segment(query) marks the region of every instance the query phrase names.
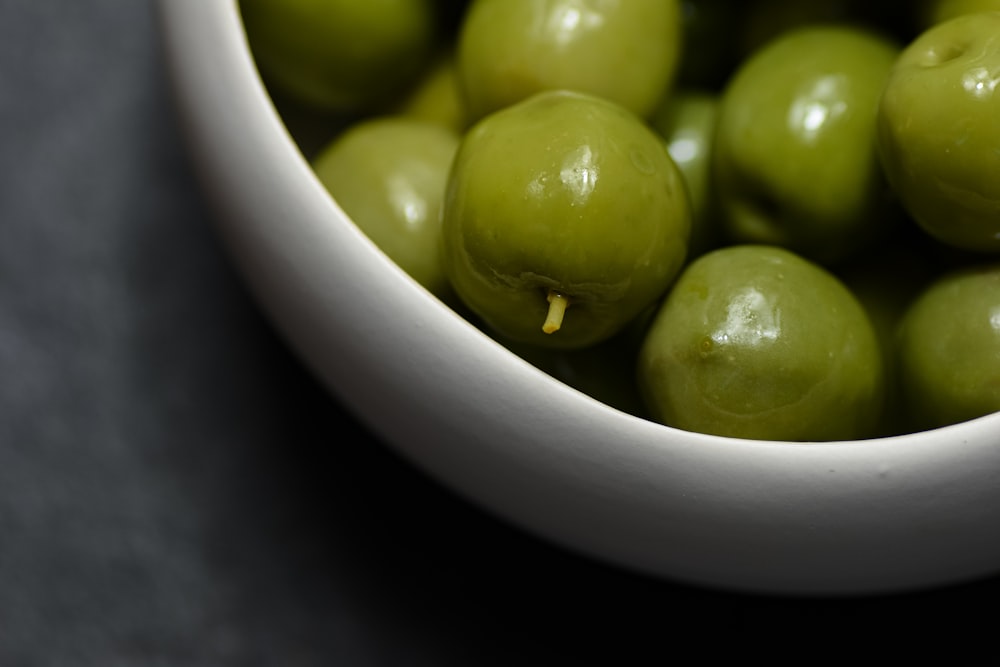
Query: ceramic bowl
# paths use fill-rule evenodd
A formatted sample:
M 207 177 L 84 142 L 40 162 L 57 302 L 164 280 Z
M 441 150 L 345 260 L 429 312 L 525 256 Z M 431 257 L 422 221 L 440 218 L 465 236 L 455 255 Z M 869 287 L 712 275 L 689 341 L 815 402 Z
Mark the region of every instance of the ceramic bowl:
M 310 370 L 385 443 L 444 486 L 520 529 L 586 557 L 662 579 L 718 589 L 785 595 L 853 595 L 924 589 L 981 578 L 1000 571 L 1000 413 L 939 430 L 874 440 L 811 444 L 738 440 L 679 431 L 617 411 L 555 380 L 511 353 L 430 295 L 394 265 L 348 219 L 318 181 L 280 117 L 254 67 L 235 0 L 159 0 L 159 18 L 179 113 L 204 187 L 217 207 L 218 232 L 260 305 Z

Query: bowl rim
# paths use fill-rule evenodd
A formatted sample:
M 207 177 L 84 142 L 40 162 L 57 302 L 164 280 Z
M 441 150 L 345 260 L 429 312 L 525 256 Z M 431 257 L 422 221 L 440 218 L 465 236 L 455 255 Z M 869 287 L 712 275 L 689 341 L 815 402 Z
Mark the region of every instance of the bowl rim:
M 864 594 L 932 587 L 982 577 L 1000 569 L 1000 413 L 931 431 L 857 441 L 807 443 L 742 440 L 681 431 L 623 413 L 557 381 L 509 351 L 436 299 L 389 260 L 351 222 L 319 182 L 279 116 L 256 69 L 240 21 L 238 0 L 157 0 L 164 50 L 179 117 L 199 177 L 216 211 L 217 230 L 262 309 L 311 371 L 388 446 L 465 499 L 546 541 L 626 569 L 703 586 L 775 594 Z

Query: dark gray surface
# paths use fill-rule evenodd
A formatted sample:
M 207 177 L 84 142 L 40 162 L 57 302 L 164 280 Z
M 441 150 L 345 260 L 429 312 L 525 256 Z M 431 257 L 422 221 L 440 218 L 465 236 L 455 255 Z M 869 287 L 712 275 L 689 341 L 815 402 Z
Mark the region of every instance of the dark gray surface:
M 319 388 L 262 319 L 213 236 L 210 217 L 177 132 L 160 59 L 151 0 L 0 0 L 0 529 L 0 666 L 459 665 L 645 664 L 631 656 L 730 655 L 891 654 L 939 643 L 968 653 L 991 635 L 998 580 L 920 594 L 848 601 L 790 601 L 699 590 L 638 577 L 561 552 L 494 521 L 424 478 L 371 438 Z

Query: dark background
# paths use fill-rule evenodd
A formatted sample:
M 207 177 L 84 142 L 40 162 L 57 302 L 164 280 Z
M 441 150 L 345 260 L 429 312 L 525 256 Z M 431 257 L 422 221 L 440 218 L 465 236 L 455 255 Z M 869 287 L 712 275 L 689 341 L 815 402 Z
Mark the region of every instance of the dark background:
M 946 647 L 954 664 L 972 664 L 978 650 L 993 643 L 1000 579 L 905 595 L 845 600 L 787 600 L 703 590 L 628 574 L 552 548 L 466 505 L 401 461 L 340 409 L 290 353 L 255 307 L 212 232 L 212 219 L 178 133 L 164 72 L 152 0 L 0 0 L 0 666 L 202 666 L 650 664 L 687 652 L 700 663 L 711 657 L 814 660 L 835 655 L 864 659 Z

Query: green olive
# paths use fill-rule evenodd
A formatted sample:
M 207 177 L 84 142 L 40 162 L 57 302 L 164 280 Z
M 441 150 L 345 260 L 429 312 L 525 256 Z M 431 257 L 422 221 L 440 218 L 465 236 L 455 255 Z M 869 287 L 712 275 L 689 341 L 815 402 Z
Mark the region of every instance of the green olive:
M 652 112 L 671 86 L 679 66 L 683 38 L 680 0 L 638 0 L 616 1 L 571 0 L 472 0 L 459 31 L 457 59 L 459 78 L 472 121 L 544 90 L 569 89 L 607 98 L 644 117 Z
M 899 48 L 879 35 L 851 26 L 819 26 L 794 29 L 771 41 L 745 60 L 724 89 L 719 115 L 713 166 L 724 228 L 732 242 L 779 244 L 823 264 L 842 261 L 886 236 L 894 205 L 875 150 L 875 113 L 882 88 Z
M 682 90 L 670 95 L 650 119 L 650 124 L 665 140 L 669 153 L 681 171 L 687 186 L 692 210 L 692 229 L 689 253 L 690 258 L 701 254 L 721 243 L 715 194 L 712 187 L 711 162 L 719 108 L 719 98 L 717 94 L 694 90 Z
M 1000 265 L 991 264 L 955 270 L 938 279 L 918 296 L 906 313 L 901 324 L 898 344 L 900 373 L 907 408 L 916 428 L 932 428 L 961 422 L 1000 410 Z
M 509 340 L 542 346 L 567 348 L 593 345 L 612 336 L 665 291 L 685 260 L 691 224 L 690 208 L 683 178 L 660 137 L 632 112 L 600 97 L 567 91 L 546 91 L 485 117 L 465 134 L 453 166 L 446 195 L 444 215 L 445 266 L 460 299 L 490 327 Z
M 638 378 L 643 397 L 655 419 L 676 428 L 718 435 L 762 440 L 821 441 L 864 438 L 872 435 L 883 405 L 884 372 L 878 340 L 870 320 L 855 296 L 831 272 L 785 249 L 771 246 L 735 245 L 714 250 L 693 261 L 677 279 L 655 317 L 639 353 Z
M 899 200 L 915 221 L 932 237 L 959 248 L 986 253 L 1000 253 L 1000 107 L 1000 11 L 962 15 L 931 27 L 904 48 L 882 91 L 877 118 L 877 145 L 885 173 Z
M 350 126 L 317 155 L 312 164 L 317 176 L 344 211 L 366 235 L 415 280 L 440 298 L 448 301 L 452 294 L 441 256 L 441 216 L 448 173 L 459 142 L 459 135 L 438 124 L 400 116 L 388 116 L 367 119 Z
M 410 84 L 426 64 L 436 40 L 438 17 L 435 0 L 247 0 L 239 0 L 243 23 L 257 64 L 268 83 L 289 96 L 317 109 L 342 112 L 369 111 L 383 104 Z

